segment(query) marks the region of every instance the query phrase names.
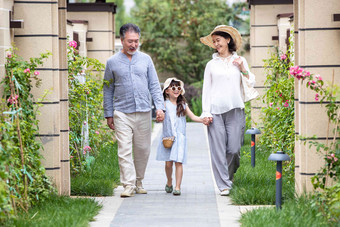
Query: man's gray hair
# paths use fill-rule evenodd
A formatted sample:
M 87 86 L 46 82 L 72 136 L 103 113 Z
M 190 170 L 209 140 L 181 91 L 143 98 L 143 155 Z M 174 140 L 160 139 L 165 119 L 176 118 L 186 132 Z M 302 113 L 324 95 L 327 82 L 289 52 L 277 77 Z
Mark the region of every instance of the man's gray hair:
M 137 25 L 130 23 L 128 23 L 121 26 L 120 31 L 120 36 L 123 40 L 125 37 L 126 32 L 134 32 L 139 34 L 139 36 L 141 36 L 140 32 L 141 33 L 140 29 Z

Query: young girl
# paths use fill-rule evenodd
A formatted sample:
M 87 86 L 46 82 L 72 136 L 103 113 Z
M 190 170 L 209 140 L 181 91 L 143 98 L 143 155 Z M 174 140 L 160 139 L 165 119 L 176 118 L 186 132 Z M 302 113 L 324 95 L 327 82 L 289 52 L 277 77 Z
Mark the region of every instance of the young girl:
M 194 121 L 203 123 L 203 120 L 192 113 L 188 106 L 184 97 L 185 90 L 184 89 L 184 84 L 182 81 L 175 78 L 169 78 L 164 82 L 163 94 L 165 101 L 165 105 L 166 109 L 165 116 L 163 123 L 163 130 L 160 142 L 158 147 L 156 159 L 160 161 L 165 161 L 165 171 L 167 178 L 167 182 L 164 190 L 168 193 L 173 192 L 173 195 L 181 195 L 181 184 L 183 173 L 182 163 L 186 163 L 187 155 L 186 132 L 186 116 L 187 116 Z M 162 137 L 170 137 L 175 135 L 175 139 L 171 148 L 165 148 L 162 142 Z M 176 183 L 175 190 L 173 190 L 172 181 L 173 164 L 175 161 L 175 171 Z

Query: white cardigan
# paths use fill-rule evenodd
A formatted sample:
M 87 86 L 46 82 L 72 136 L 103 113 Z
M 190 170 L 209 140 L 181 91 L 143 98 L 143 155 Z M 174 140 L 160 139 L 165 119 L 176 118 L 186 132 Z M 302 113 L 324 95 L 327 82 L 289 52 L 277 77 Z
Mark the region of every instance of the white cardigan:
M 212 114 L 221 114 L 229 111 L 235 108 L 244 108 L 244 103 L 242 99 L 241 92 L 241 77 L 240 69 L 232 63 L 238 56 L 235 51 L 229 61 L 219 57 L 218 53 L 214 53 L 212 57 L 213 59 L 208 62 L 205 69 L 204 77 L 204 81 L 202 95 L 202 106 L 203 110 L 201 118 L 206 117 L 212 117 Z M 245 68 L 249 73 L 249 79 L 246 80 L 251 86 L 255 86 L 255 75 L 250 72 L 246 59 L 243 57 L 241 57 L 243 64 Z

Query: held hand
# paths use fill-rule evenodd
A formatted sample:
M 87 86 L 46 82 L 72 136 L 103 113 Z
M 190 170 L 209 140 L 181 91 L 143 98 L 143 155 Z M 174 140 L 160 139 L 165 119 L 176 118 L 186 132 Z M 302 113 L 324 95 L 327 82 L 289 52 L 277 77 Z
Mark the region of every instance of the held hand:
M 107 124 L 110 129 L 115 130 L 114 121 L 113 122 L 113 117 L 108 117 L 107 120 Z
M 159 110 L 161 109 L 157 110 L 156 111 L 156 122 L 162 122 L 164 119 L 164 114 L 163 110 Z
M 210 124 L 211 122 L 212 124 L 213 118 L 211 117 L 204 117 L 203 120 L 203 124 L 209 126 Z

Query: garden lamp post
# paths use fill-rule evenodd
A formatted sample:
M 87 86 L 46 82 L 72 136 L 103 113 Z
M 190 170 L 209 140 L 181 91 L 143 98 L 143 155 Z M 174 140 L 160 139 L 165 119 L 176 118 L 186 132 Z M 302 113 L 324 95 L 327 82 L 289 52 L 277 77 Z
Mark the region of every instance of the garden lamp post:
M 261 134 L 261 132 L 256 128 L 251 128 L 246 131 L 246 134 L 251 134 L 251 164 L 254 169 L 255 166 L 255 135 L 257 134 Z
M 268 160 L 275 161 L 277 162 L 276 173 L 276 206 L 277 210 L 280 209 L 281 209 L 282 189 L 282 161 L 289 161 L 290 159 L 290 157 L 286 154 L 283 152 L 279 151 L 276 153 L 274 153 L 269 156 Z

